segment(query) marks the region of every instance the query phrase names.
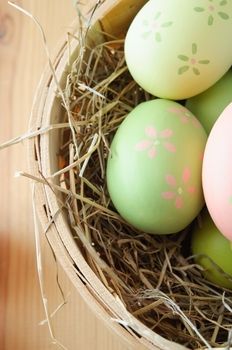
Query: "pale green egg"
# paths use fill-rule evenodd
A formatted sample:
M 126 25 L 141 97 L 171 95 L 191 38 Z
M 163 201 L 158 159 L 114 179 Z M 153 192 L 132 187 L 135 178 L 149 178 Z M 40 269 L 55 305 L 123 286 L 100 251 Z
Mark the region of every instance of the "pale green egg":
M 115 207 L 121 216 L 133 226 L 145 232 L 159 234 L 175 233 L 185 228 L 197 215 L 204 204 L 201 181 L 202 159 L 207 136 L 203 128 L 193 114 L 180 104 L 169 100 L 157 99 L 141 103 L 127 116 L 119 127 L 112 141 L 107 166 L 107 185 L 110 196 Z
M 218 82 L 204 92 L 187 100 L 186 103 L 186 107 L 196 116 L 203 126 L 208 134 L 209 134 L 215 122 L 221 114 L 226 107 L 232 102 L 232 70 L 229 70 Z
M 205 209 L 201 216 L 200 224 L 196 224 L 193 231 L 192 236 L 192 251 L 195 256 L 196 263 L 202 266 L 204 275 L 206 279 L 222 287 L 232 289 L 232 242 L 225 238 L 217 228 L 211 218 L 207 210 Z
M 198 0 L 150 0 L 137 14 L 130 26 L 125 39 L 125 56 L 130 73 L 140 86 L 155 96 L 176 100 L 189 98 L 204 91 L 214 84 L 228 71 L 232 62 L 232 47 L 231 43 L 232 23 L 232 1 L 224 0 L 220 1 Z

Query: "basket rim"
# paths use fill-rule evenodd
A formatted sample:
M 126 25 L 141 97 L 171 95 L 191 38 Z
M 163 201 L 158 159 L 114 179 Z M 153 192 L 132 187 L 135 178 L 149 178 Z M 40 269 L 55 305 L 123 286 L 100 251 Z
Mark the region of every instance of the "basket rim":
M 109 293 L 101 282 L 97 278 L 89 266 L 85 261 L 75 245 L 74 251 L 71 255 L 67 247 L 67 242 L 65 242 L 64 234 L 60 234 L 59 225 L 63 226 L 62 232 L 66 232 L 67 228 L 62 217 L 60 215 L 58 220 L 50 225 L 46 233 L 47 238 L 61 266 L 66 273 L 69 279 L 77 290 L 79 294 L 90 307 L 98 318 L 100 318 L 108 328 L 112 329 L 114 333 L 119 335 L 131 349 L 139 349 L 161 350 L 161 348 L 155 347 L 144 338 L 136 338 L 135 333 L 130 332 L 118 322 L 112 322 L 112 303 L 106 308 L 99 299 L 103 298 Z M 48 201 L 54 205 L 55 198 L 51 198 L 53 194 L 49 193 L 49 189 L 44 185 L 37 182 L 34 195 L 36 199 L 34 221 L 40 233 L 44 232 L 50 223 L 49 218 L 44 208 L 46 202 Z M 50 78 L 44 79 L 49 71 L 47 68 L 39 85 L 32 111 L 28 130 L 33 131 L 43 126 L 43 121 L 39 118 L 42 116 L 44 104 L 48 95 L 45 88 Z M 28 156 L 29 170 L 32 175 L 39 178 L 40 172 L 37 156 L 35 150 L 38 146 L 38 138 L 29 140 L 28 146 Z M 92 275 L 98 281 L 101 286 L 101 292 L 96 293 L 96 289 L 93 289 L 93 285 L 82 278 L 87 271 L 90 280 Z M 77 262 L 73 257 L 78 255 L 83 263 L 79 276 L 74 268 Z M 58 209 L 55 202 L 54 212 Z M 93 296 L 98 294 L 97 299 Z M 37 107 L 37 101 L 40 102 Z M 42 142 L 44 136 L 41 136 Z M 120 320 L 120 317 L 114 318 Z M 164 348 L 169 350 L 169 347 Z M 143 345 L 146 347 L 141 347 Z
M 113 296 L 95 274 L 83 257 L 78 247 L 74 241 L 71 231 L 62 213 L 61 212 L 50 226 L 47 232 L 48 239 L 60 264 L 66 273 L 68 277 L 81 296 L 99 318 L 104 321 L 105 325 L 119 335 L 131 349 L 138 349 L 165 350 L 186 350 L 187 348 L 177 343 L 168 340 L 157 334 L 144 325 L 126 310 L 122 303 Z M 50 125 L 52 109 L 56 98 L 56 83 L 48 64 L 39 83 L 33 103 L 29 124 L 29 131 L 35 131 L 42 127 Z M 30 172 L 36 177 L 40 177 L 40 170 L 46 175 L 51 175 L 50 142 L 50 138 L 48 132 L 29 140 L 28 145 L 28 160 Z M 48 186 L 37 183 L 35 188 L 36 206 L 36 214 L 35 223 L 39 226 L 40 230 L 44 230 L 47 226 L 50 220 L 44 209 L 44 203 L 48 202 L 52 215 L 58 211 L 60 207 L 56 197 Z M 65 78 L 67 67 L 68 58 L 71 52 L 71 57 L 74 57 L 77 52 L 75 39 L 71 40 L 67 49 L 66 37 L 64 36 L 58 44 L 52 59 L 53 65 L 56 69 L 56 75 L 59 82 Z M 95 14 L 94 23 L 97 26 L 101 18 L 120 2 L 120 0 L 111 0 L 103 4 Z M 79 275 L 75 269 L 74 264 L 78 267 Z M 38 157 L 40 158 L 42 168 L 40 168 Z M 112 319 L 117 319 L 119 322 L 113 322 Z M 124 327 L 126 323 L 129 327 Z M 76 27 L 76 24 L 71 27 Z
M 46 230 L 50 221 L 48 216 L 45 211 L 44 206 L 47 201 L 47 190 L 44 184 L 38 183 L 33 183 L 31 191 L 36 199 L 34 218 L 34 223 L 40 234 L 46 231 L 47 238 L 59 263 L 78 292 L 85 302 L 99 319 L 103 321 L 105 325 L 109 328 L 116 334 L 122 338 L 130 349 L 138 349 L 138 344 L 134 336 L 128 337 L 129 332 L 117 322 L 111 322 L 112 318 L 107 310 L 103 306 L 101 303 L 97 302 L 90 288 L 86 287 L 87 281 L 84 281 L 83 275 L 83 271 L 78 275 L 76 270 L 74 267 L 75 262 L 70 255 L 59 233 L 57 225 L 54 223 L 50 224 L 48 230 Z M 38 84 L 32 105 L 28 128 L 30 132 L 36 131 L 43 126 L 43 116 L 44 108 L 48 94 L 48 89 L 51 82 L 53 80 L 51 70 L 48 64 L 47 64 L 42 74 Z M 28 139 L 27 148 L 28 167 L 31 175 L 39 179 L 41 168 L 40 170 L 38 159 L 38 154 L 36 150 L 40 149 L 40 137 Z M 52 61 L 55 68 L 60 63 L 64 53 L 67 49 L 66 37 L 64 36 L 58 43 L 56 48 L 55 48 Z M 145 340 L 140 343 L 146 344 L 145 349 L 150 349 L 150 344 L 147 345 Z M 73 22 L 72 27 L 77 23 Z

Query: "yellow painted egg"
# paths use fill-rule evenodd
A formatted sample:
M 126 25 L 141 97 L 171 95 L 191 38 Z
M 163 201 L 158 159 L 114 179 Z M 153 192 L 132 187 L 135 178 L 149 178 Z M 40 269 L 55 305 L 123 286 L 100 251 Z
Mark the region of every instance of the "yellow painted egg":
M 125 39 L 125 57 L 130 72 L 135 81 L 144 89 L 155 96 L 174 100 L 185 99 L 198 94 L 204 91 L 214 84 L 228 71 L 232 63 L 232 47 L 231 43 L 232 23 L 232 0 L 226 0 L 214 1 L 204 0 L 149 0 L 137 14 L 130 26 Z

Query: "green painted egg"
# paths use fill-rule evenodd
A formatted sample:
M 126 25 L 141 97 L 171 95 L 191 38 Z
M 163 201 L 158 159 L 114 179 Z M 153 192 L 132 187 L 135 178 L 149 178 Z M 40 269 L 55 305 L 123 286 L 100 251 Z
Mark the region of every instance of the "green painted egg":
M 203 126 L 208 134 L 209 134 L 215 122 L 221 114 L 226 107 L 232 102 L 232 70 L 229 70 L 218 82 L 204 92 L 187 100 L 186 103 L 186 107 L 196 116 Z
M 141 103 L 127 116 L 119 127 L 113 139 L 107 164 L 107 185 L 110 196 L 115 207 L 121 216 L 134 227 L 148 233 L 161 234 L 168 234 L 177 232 L 185 228 L 197 215 L 204 204 L 201 181 L 202 159 L 207 137 L 203 128 L 193 114 L 180 104 L 169 100 L 156 99 L 151 101 Z
M 130 26 L 125 39 L 125 57 L 130 73 L 141 87 L 155 96 L 168 99 L 179 100 L 189 98 L 206 90 L 224 75 L 230 68 L 232 61 L 232 47 L 231 43 L 232 23 L 232 0 L 227 0 L 149 0 L 135 17 Z
M 232 289 L 232 243 L 224 237 L 216 227 L 209 214 L 207 210 L 204 210 L 201 219 L 201 225 L 196 225 L 193 232 L 192 239 L 192 251 L 195 256 L 196 263 L 202 266 L 204 270 L 204 274 L 205 278 L 219 286 L 227 288 Z M 230 276 L 226 277 L 224 273 L 228 274 Z

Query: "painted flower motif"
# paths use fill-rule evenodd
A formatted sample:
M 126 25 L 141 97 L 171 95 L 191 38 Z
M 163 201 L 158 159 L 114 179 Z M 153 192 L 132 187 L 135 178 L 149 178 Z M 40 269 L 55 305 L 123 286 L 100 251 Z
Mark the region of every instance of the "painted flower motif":
M 149 19 L 145 19 L 143 22 L 145 29 L 142 35 L 144 39 L 152 35 L 154 35 L 156 42 L 161 42 L 162 40 L 161 31 L 162 33 L 163 28 L 171 27 L 172 23 L 171 21 L 166 21 L 164 22 L 160 20 L 161 14 L 161 12 L 157 12 L 155 16 L 153 18 Z
M 185 64 L 180 67 L 179 66 L 178 73 L 180 75 L 190 70 L 196 75 L 200 75 L 200 71 L 199 66 L 202 65 L 206 65 L 210 63 L 211 62 L 207 59 L 198 59 L 197 54 L 198 49 L 196 43 L 192 43 L 191 55 L 189 56 L 182 54 L 178 55 L 178 59 L 185 63 Z
M 180 182 L 178 182 L 174 176 L 169 174 L 165 176 L 166 183 L 170 186 L 170 190 L 166 191 L 161 194 L 164 200 L 169 200 L 173 201 L 175 206 L 177 209 L 181 209 L 184 205 L 184 200 L 183 196 L 186 192 L 191 195 L 195 194 L 195 190 L 194 186 L 189 185 L 190 177 L 191 177 L 191 173 L 190 169 L 186 167 L 187 168 L 184 168 Z
M 177 115 L 182 123 L 184 124 L 191 123 L 194 127 L 199 128 L 200 126 L 200 122 L 193 116 L 191 112 L 190 112 L 185 108 L 181 106 L 179 107 L 172 107 L 168 109 L 168 111 Z
M 213 25 L 215 18 L 218 17 L 224 20 L 228 20 L 230 18 L 229 14 L 224 11 L 223 10 L 223 6 L 227 5 L 228 4 L 228 0 L 226 0 L 216 1 L 218 2 L 216 5 L 214 0 L 208 0 L 208 5 L 204 6 L 205 7 L 199 6 L 194 7 L 194 9 L 195 11 L 200 13 L 203 12 L 207 14 L 208 18 L 208 24 L 209 26 Z
M 138 151 L 147 151 L 147 153 L 148 157 L 152 159 L 156 157 L 158 150 L 160 146 L 164 147 L 166 150 L 172 153 L 176 152 L 176 148 L 175 145 L 170 142 L 169 143 L 169 138 L 173 135 L 173 131 L 170 129 L 165 129 L 161 131 L 157 131 L 155 127 L 151 126 L 147 126 L 145 129 L 145 133 L 147 137 L 147 138 L 142 140 L 135 145 L 135 149 Z

